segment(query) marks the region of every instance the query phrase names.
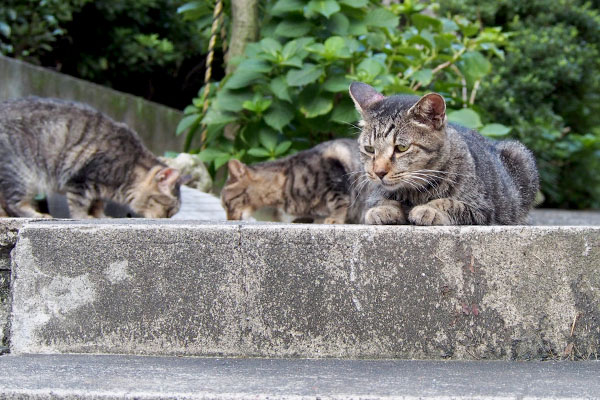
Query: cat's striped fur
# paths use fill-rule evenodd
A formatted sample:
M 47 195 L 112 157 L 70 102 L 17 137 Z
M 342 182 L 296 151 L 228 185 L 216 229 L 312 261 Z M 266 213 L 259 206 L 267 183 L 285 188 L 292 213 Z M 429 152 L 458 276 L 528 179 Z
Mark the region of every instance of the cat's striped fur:
M 539 185 L 537 168 L 532 153 L 517 141 L 495 142 L 484 137 L 474 130 L 446 122 L 445 102 L 442 96 L 434 93 L 419 98 L 414 96 L 384 96 L 367 84 L 355 82 L 350 87 L 350 94 L 363 118 L 359 146 L 366 176 L 371 181 L 371 185 L 365 221 L 371 224 L 398 224 L 411 223 L 417 225 L 480 224 L 525 224 Z
M 362 209 L 363 201 L 360 197 L 355 184 L 360 168 L 359 156 L 356 141 L 349 139 L 339 139 L 322 143 L 312 148 L 281 159 L 248 166 L 237 160 L 231 160 L 228 165 L 229 177 L 221 193 L 222 203 L 227 212 L 228 219 L 236 220 L 249 218 L 253 212 L 264 207 L 276 208 L 281 215 L 285 215 L 301 221 L 312 221 L 322 223 L 362 223 Z
M 127 205 L 139 215 L 152 218 L 169 217 L 176 213 L 180 206 L 180 185 L 179 172 L 163 164 L 145 147 L 136 133 L 124 124 L 116 122 L 104 114 L 86 105 L 61 100 L 30 97 L 0 103 L 0 205 L 6 215 L 18 217 L 50 217 L 39 212 L 33 205 L 33 198 L 40 193 L 62 193 L 66 195 L 72 218 L 103 217 L 103 200 L 110 200 Z

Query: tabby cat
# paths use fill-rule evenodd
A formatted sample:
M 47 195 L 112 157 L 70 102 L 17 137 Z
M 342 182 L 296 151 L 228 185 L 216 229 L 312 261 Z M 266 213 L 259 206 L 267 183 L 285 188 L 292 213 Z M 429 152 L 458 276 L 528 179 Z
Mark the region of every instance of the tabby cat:
M 230 160 L 228 165 L 229 177 L 221 193 L 222 203 L 230 220 L 248 219 L 255 211 L 264 207 L 275 207 L 283 217 L 302 222 L 320 222 L 328 224 L 357 223 L 362 222 L 361 201 L 357 197 L 354 182 L 360 168 L 358 150 L 355 139 L 339 139 L 322 143 L 314 147 L 279 160 L 260 163 L 249 166 L 235 159 Z
M 127 205 L 139 215 L 150 218 L 170 217 L 177 212 L 180 206 L 180 181 L 179 172 L 163 164 L 144 146 L 136 133 L 125 125 L 114 121 L 100 112 L 82 104 L 53 99 L 31 97 L 0 103 L 0 206 L 6 215 L 18 217 L 51 217 L 35 208 L 33 200 L 38 193 L 62 193 L 66 196 L 72 218 L 103 217 L 103 200 L 110 200 Z
M 361 159 L 370 185 L 365 222 L 369 224 L 402 224 L 409 223 L 418 225 L 483 224 L 525 224 L 539 186 L 538 175 L 533 154 L 517 141 L 491 141 L 473 130 L 446 121 L 444 97 L 433 92 L 420 98 L 412 96 L 384 96 L 367 84 L 355 82 L 350 85 L 350 94 L 362 118 L 362 131 L 358 139 Z

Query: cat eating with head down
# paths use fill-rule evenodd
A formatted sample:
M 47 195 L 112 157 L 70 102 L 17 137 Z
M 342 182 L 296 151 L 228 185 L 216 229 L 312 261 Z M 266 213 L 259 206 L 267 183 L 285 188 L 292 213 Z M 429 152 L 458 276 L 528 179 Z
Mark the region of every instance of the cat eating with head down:
M 139 215 L 149 218 L 172 217 L 180 208 L 180 187 L 182 180 L 178 171 L 165 165 L 145 147 L 136 133 L 124 124 L 116 122 L 104 114 L 83 104 L 54 99 L 29 98 L 0 102 L 0 216 L 48 218 L 49 214 L 42 213 L 34 206 L 34 198 L 37 194 L 62 193 L 66 195 L 71 218 L 104 217 L 104 200 L 111 200 L 128 206 Z
M 278 219 L 289 222 L 306 221 L 329 224 L 356 223 L 362 222 L 362 199 L 358 197 L 360 193 L 355 183 L 355 175 L 359 174 L 360 165 L 356 141 L 349 139 L 338 139 L 325 142 L 282 159 L 249 165 L 233 159 L 228 162 L 229 177 L 221 193 L 222 204 L 230 220 L 248 219 L 256 211 L 266 207 L 274 208 L 278 214 Z
M 517 141 L 491 141 L 473 130 L 446 121 L 446 106 L 444 98 L 439 94 L 431 93 L 419 98 L 415 96 L 394 96 L 386 97 L 367 84 L 355 82 L 350 85 L 350 94 L 362 118 L 362 130 L 358 140 L 360 156 L 369 185 L 365 223 L 371 224 L 457 225 L 462 224 L 525 224 L 539 186 L 539 179 L 534 157 L 528 149 Z

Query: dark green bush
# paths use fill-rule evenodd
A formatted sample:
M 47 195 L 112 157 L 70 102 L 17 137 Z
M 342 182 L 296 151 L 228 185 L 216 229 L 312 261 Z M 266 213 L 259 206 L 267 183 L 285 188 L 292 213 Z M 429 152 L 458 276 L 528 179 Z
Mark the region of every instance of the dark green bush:
M 207 45 L 207 30 L 211 23 L 209 2 L 203 2 L 207 14 L 192 21 L 186 19 L 177 11 L 185 2 L 174 0 L 7 0 L 0 3 L 0 51 L 5 54 L 58 70 L 81 78 L 142 96 L 155 101 L 182 108 L 195 96 L 203 78 L 205 53 Z
M 600 208 L 600 138 L 600 15 L 591 3 L 574 0 L 538 0 L 528 1 L 504 0 L 493 2 L 473 0 L 450 0 L 443 2 L 443 12 L 456 12 L 479 19 L 484 26 L 500 26 L 513 33 L 506 47 L 506 59 L 500 62 L 493 60 L 495 76 L 482 83 L 479 105 L 487 118 L 512 126 L 512 134 L 521 140 L 536 153 L 541 174 L 542 190 L 546 198 L 544 206 L 576 208 Z

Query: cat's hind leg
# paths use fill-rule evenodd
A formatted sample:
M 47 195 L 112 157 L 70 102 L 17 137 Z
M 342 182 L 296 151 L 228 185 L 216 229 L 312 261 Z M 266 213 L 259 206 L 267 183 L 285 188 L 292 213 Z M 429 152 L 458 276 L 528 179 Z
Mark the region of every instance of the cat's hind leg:
M 51 215 L 45 213 L 41 213 L 34 205 L 34 198 L 36 193 L 33 193 L 27 190 L 27 188 L 14 182 L 7 183 L 4 181 L 0 181 L 0 187 L 5 190 L 0 194 L 0 209 L 8 216 L 14 217 L 35 218 L 51 218 Z M 10 190 L 5 189 L 10 187 Z
M 345 224 L 350 203 L 350 199 L 348 195 L 342 193 L 338 193 L 332 192 L 326 196 L 327 207 L 329 212 L 329 216 L 324 219 L 323 222 L 325 224 Z

